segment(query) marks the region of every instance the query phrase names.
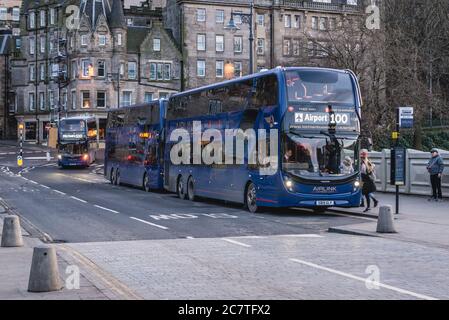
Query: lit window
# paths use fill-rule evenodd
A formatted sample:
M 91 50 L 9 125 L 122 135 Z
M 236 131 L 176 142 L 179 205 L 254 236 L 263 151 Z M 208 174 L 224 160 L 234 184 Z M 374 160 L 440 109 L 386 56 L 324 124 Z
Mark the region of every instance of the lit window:
M 85 77 L 89 77 L 91 75 L 90 72 L 90 68 L 92 67 L 89 60 L 83 60 L 82 63 L 82 76 Z
M 82 99 L 82 103 L 81 108 L 89 108 L 91 107 L 90 96 L 90 92 L 88 91 L 82 91 L 81 94 Z

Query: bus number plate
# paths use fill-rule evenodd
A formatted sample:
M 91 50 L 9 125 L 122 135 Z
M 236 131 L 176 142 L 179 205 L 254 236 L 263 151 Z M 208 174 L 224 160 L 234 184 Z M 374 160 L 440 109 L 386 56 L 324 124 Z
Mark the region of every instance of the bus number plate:
M 332 206 L 336 203 L 333 201 L 316 201 L 316 205 L 319 206 Z

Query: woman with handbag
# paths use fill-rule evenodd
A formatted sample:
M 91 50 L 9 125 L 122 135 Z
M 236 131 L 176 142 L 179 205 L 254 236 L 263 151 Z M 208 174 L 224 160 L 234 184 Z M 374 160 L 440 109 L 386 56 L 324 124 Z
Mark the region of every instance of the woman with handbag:
M 374 202 L 374 207 L 377 207 L 379 201 L 374 197 L 373 193 L 377 190 L 375 183 L 375 165 L 369 160 L 368 155 L 368 150 L 362 150 L 360 156 L 361 154 L 361 176 L 363 185 L 362 188 L 362 193 L 366 200 L 367 206 L 363 212 L 367 212 L 370 210 L 371 198 Z

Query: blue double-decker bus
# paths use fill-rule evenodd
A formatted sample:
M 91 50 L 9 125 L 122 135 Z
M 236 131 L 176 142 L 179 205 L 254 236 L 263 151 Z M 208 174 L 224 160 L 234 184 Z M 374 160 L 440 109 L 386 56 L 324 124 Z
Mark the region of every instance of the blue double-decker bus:
M 356 76 L 350 71 L 318 68 L 277 68 L 268 71 L 180 93 L 171 97 L 168 104 L 165 127 L 164 174 L 164 187 L 169 191 L 177 193 L 180 198 L 193 200 L 197 197 L 206 197 L 244 204 L 250 212 L 255 212 L 262 207 L 305 207 L 320 211 L 330 207 L 359 207 L 361 194 L 359 178 L 359 147 L 361 104 L 361 94 Z M 239 144 L 244 151 L 239 153 Z
M 58 165 L 62 168 L 78 166 L 79 167 L 87 167 L 96 160 L 97 154 L 99 152 L 98 133 L 97 120 L 93 117 L 70 117 L 61 119 L 58 126 Z
M 114 185 L 126 184 L 141 187 L 147 192 L 153 189 L 162 189 L 163 185 L 162 168 L 162 159 L 164 143 L 163 135 L 164 117 L 167 100 L 161 100 L 149 103 L 116 109 L 108 113 L 106 132 L 106 140 L 104 174 Z

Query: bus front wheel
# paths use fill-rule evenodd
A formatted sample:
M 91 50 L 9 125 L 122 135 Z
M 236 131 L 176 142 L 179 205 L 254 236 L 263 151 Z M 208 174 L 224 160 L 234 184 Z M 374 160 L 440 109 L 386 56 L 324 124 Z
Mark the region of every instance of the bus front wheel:
M 254 184 L 255 183 L 250 182 L 246 189 L 245 200 L 245 204 L 249 212 L 254 213 L 256 213 L 259 209 L 257 205 L 257 200 L 256 188 Z
M 191 177 L 189 177 L 187 185 L 187 198 L 191 201 L 195 201 L 195 200 L 194 185 L 193 178 Z
M 184 183 L 183 178 L 181 175 L 178 180 L 177 187 L 177 193 L 179 198 L 182 199 L 186 199 L 186 194 L 185 187 Z

